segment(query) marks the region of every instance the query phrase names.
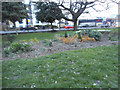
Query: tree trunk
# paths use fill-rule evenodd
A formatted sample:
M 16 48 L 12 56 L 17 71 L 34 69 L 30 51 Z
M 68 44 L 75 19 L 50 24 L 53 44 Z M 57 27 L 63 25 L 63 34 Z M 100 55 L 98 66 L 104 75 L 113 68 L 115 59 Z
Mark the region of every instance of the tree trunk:
M 6 30 L 9 31 L 10 31 L 10 29 L 9 20 L 6 20 Z
M 51 28 L 54 32 L 54 29 L 52 23 L 51 24 Z
M 16 30 L 16 35 L 18 35 L 18 31 L 16 27 L 15 22 L 12 24 L 14 24 L 15 32 Z
M 77 29 L 77 19 L 74 19 L 73 23 L 74 21 L 74 31 L 78 30 Z

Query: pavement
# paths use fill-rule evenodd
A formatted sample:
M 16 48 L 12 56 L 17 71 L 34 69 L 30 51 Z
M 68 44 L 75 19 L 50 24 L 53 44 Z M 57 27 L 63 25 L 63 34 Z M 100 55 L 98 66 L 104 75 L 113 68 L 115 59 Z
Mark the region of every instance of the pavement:
M 41 32 L 48 32 L 53 30 L 51 29 L 41 29 L 37 30 L 18 30 L 18 32 L 19 34 L 24 33 L 28 33 Z M 5 34 L 15 34 L 17 32 L 15 31 L 0 31 L 0 35 Z M 100 29 L 100 27 L 81 27 L 83 28 L 77 28 L 81 30 L 92 29 Z M 54 30 L 60 31 L 63 31 L 68 30 L 66 31 L 73 30 L 73 28 L 68 29 L 62 28 L 58 29 L 60 28 Z

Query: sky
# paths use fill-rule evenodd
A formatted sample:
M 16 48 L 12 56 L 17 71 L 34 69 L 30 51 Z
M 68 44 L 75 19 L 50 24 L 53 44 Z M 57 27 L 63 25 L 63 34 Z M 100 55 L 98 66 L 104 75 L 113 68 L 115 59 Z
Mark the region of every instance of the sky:
M 92 18 L 101 17 L 108 18 L 106 17 L 115 18 L 118 13 L 118 5 L 114 3 L 110 3 L 109 6 L 110 8 L 107 10 L 105 10 L 101 12 L 96 12 L 95 10 L 91 9 L 87 10 L 89 11 L 89 14 L 83 14 L 78 18 L 86 18 L 87 19 Z M 101 9 L 103 8 L 99 6 L 97 6 L 94 8 Z M 25 3 L 29 3 L 29 0 L 25 0 Z M 110 0 L 107 0 L 108 3 Z M 32 1 L 36 1 L 38 0 L 34 0 Z M 118 2 L 119 0 L 116 1 Z M 55 0 L 56 1 L 58 0 Z M 69 0 L 67 0 L 67 1 L 68 1 Z M 74 0 L 72 0 L 72 1 L 73 1 Z M 88 0 L 88 1 L 89 1 L 90 0 Z M 105 6 L 105 5 L 104 4 L 104 6 Z M 53 0 L 53 1 L 54 1 L 54 0 Z

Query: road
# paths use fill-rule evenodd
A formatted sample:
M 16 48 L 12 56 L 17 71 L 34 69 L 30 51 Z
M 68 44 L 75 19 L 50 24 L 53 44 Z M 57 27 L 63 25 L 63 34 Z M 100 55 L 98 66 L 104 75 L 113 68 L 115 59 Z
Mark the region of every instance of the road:
M 21 30 L 23 31 L 19 30 L 18 31 L 19 35 L 21 33 L 28 33 L 41 32 L 45 32 L 52 31 L 52 29 L 42 29 L 38 30 Z M 15 31 L 0 31 L 1 36 L 3 34 L 15 34 L 17 32 Z M 85 28 L 81 27 L 83 28 L 77 28 L 82 30 L 87 29 L 100 29 L 100 27 L 83 27 Z M 63 31 L 68 30 L 66 31 L 73 30 L 73 28 L 68 29 L 62 28 L 58 29 L 54 29 L 58 31 Z

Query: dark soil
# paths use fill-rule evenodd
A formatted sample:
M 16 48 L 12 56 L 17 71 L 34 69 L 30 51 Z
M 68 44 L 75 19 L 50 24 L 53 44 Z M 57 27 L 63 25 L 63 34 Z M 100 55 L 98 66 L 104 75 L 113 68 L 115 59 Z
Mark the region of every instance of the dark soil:
M 53 46 L 49 47 L 50 46 L 45 46 L 44 42 L 43 44 L 42 41 L 39 41 L 39 44 L 36 44 L 34 43 L 32 48 L 34 48 L 34 50 L 29 52 L 20 54 L 16 54 L 12 56 L 7 57 L 3 57 L 3 60 L 12 60 L 19 59 L 32 58 L 36 58 L 42 56 L 49 55 L 55 53 L 67 51 L 72 50 L 79 50 L 83 48 L 91 48 L 99 46 L 104 46 L 104 45 L 108 46 L 113 45 L 117 45 L 118 43 L 118 41 L 111 41 L 109 40 L 107 35 L 104 35 L 101 40 L 102 41 L 91 42 L 93 41 L 89 42 L 78 42 L 76 38 L 75 42 L 72 44 L 65 44 L 59 41 L 53 42 L 52 43 Z

